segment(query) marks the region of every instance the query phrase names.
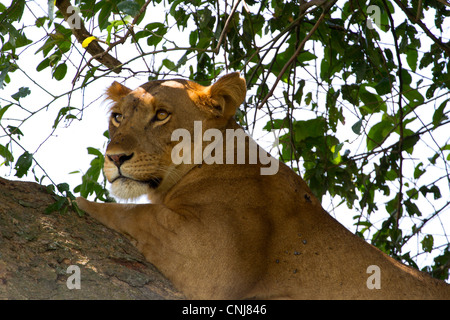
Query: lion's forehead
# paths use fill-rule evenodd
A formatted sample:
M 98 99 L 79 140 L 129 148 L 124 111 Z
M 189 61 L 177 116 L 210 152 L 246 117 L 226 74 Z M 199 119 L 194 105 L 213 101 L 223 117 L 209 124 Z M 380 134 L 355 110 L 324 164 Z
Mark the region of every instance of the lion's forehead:
M 175 105 L 179 104 L 181 100 L 186 99 L 186 100 L 190 99 L 189 89 L 186 86 L 186 84 L 176 80 L 168 80 L 154 84 L 145 84 L 138 87 L 129 93 L 125 101 L 124 106 L 128 108 L 140 105 L 147 106 L 154 110 L 155 105 L 162 104 L 167 105 Z
M 155 102 L 155 96 L 157 95 L 148 92 L 143 88 L 142 87 L 138 87 L 129 94 L 127 98 L 128 98 L 128 103 L 133 102 L 142 102 L 146 104 L 154 104 Z

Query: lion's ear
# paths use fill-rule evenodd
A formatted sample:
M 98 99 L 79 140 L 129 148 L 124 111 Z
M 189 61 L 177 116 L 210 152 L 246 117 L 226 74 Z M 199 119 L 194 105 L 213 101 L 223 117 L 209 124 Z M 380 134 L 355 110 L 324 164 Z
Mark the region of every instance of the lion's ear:
M 108 88 L 106 92 L 108 99 L 117 102 L 122 98 L 131 92 L 132 90 L 121 84 L 115 81 L 114 81 L 110 87 Z
M 212 85 L 207 88 L 209 95 L 215 109 L 219 109 L 223 117 L 228 118 L 232 117 L 235 114 L 236 110 L 245 99 L 246 91 L 246 83 L 244 78 L 242 78 L 238 72 L 228 74 L 222 77 L 216 82 Z

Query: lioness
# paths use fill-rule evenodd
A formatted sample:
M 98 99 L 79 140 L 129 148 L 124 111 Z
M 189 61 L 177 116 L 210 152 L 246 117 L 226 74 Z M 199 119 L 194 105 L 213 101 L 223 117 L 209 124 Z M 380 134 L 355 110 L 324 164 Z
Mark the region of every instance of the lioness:
M 109 122 L 110 142 L 106 151 L 104 171 L 115 195 L 122 198 L 134 198 L 144 194 L 151 200 L 150 204 L 93 203 L 83 198 L 76 199 L 79 207 L 107 226 L 128 236 L 145 256 L 189 298 L 202 299 L 238 299 L 245 298 L 268 299 L 450 299 L 450 286 L 423 273 L 403 265 L 362 240 L 347 230 L 326 212 L 303 180 L 282 162 L 275 174 L 261 174 L 262 162 L 249 164 L 250 154 L 245 154 L 246 163 L 195 163 L 193 154 L 206 148 L 207 143 L 197 145 L 194 129 L 195 121 L 201 121 L 202 133 L 213 128 L 223 133 L 228 129 L 240 129 L 232 117 L 246 95 L 246 81 L 235 72 L 221 78 L 211 86 L 205 87 L 193 82 L 184 80 L 152 81 L 132 90 L 114 81 L 107 91 L 107 96 L 113 103 Z M 189 149 L 178 150 L 185 161 L 174 163 L 172 151 L 180 141 L 173 141 L 172 132 L 181 128 L 190 132 L 192 156 L 188 154 Z M 215 141 L 216 152 L 230 148 L 226 140 Z M 233 145 L 233 153 L 238 153 L 243 143 Z M 244 147 L 249 148 L 249 140 L 245 140 Z

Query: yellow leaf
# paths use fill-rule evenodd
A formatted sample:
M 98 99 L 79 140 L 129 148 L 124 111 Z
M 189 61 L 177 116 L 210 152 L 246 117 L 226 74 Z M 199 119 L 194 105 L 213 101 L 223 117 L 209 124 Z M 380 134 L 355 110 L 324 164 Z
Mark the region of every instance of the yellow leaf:
M 83 48 L 87 48 L 88 46 L 92 41 L 98 39 L 94 36 L 90 36 L 92 37 L 89 37 L 84 40 L 83 39 L 82 46 Z

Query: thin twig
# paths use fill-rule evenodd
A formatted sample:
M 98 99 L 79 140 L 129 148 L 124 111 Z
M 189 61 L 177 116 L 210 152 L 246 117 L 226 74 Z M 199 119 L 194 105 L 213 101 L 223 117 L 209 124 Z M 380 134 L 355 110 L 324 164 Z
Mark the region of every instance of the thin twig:
M 214 53 L 218 54 L 221 45 L 225 37 L 225 35 L 227 32 L 227 30 L 235 12 L 236 12 L 238 6 L 242 0 L 237 0 L 232 9 L 226 21 L 223 29 L 219 38 L 218 43 L 216 47 L 213 51 Z
M 305 44 L 311 37 L 318 28 L 324 19 L 329 10 L 334 4 L 338 0 L 333 0 L 328 4 L 317 21 L 313 27 L 310 31 L 302 41 L 296 51 L 284 66 L 281 70 L 270 91 L 258 106 L 257 109 L 261 109 L 262 107 L 273 94 L 275 90 L 277 85 L 287 70 L 296 59 L 303 49 Z
M 393 37 L 396 54 L 398 62 L 399 93 L 398 99 L 399 115 L 399 134 L 400 136 L 398 146 L 399 166 L 399 170 L 398 174 L 399 178 L 399 186 L 397 208 L 395 220 L 395 226 L 398 230 L 398 223 L 401 216 L 402 211 L 403 195 L 403 155 L 402 157 L 404 136 L 403 129 L 403 108 L 402 106 L 403 88 L 402 65 L 398 43 L 398 39 L 395 30 L 395 25 L 391 14 L 387 5 L 386 0 L 383 0 L 383 2 L 385 9 L 388 14 L 388 17 L 390 24 Z
M 418 7 L 416 15 L 416 21 L 419 21 L 421 16 L 422 8 L 422 0 L 419 0 Z

